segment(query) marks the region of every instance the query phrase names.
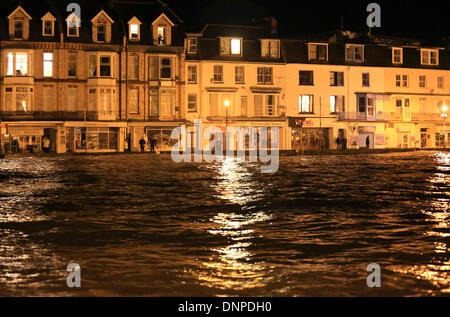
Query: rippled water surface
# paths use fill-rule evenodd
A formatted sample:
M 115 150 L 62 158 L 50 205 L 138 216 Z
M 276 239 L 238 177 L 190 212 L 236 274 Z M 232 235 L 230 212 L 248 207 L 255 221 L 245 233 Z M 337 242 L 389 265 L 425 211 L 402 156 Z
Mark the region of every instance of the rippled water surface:
M 419 153 L 349 156 L 281 157 L 278 174 L 261 174 L 259 165 L 228 160 L 213 164 L 174 164 L 169 156 L 139 155 L 23 157 L 0 160 L 0 296 L 46 296 L 50 295 L 97 296 L 363 296 L 444 295 L 450 294 L 450 218 L 448 213 L 450 198 L 450 156 L 441 153 L 423 152 Z M 382 288 L 368 289 L 366 266 L 371 263 L 380 263 L 382 272 Z M 80 263 L 82 283 L 80 290 L 66 287 L 67 264 Z

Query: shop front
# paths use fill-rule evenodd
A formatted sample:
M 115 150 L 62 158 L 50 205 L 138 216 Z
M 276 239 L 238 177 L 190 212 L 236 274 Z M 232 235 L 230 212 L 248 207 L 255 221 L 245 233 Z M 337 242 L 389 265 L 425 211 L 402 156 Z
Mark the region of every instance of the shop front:
M 86 152 L 93 153 L 99 153 L 122 152 L 124 151 L 124 135 L 125 128 L 120 126 L 102 126 L 94 125 L 84 126 L 78 125 L 80 126 L 70 126 L 66 127 L 66 148 L 67 152 L 80 153 Z
M 313 150 L 330 149 L 330 138 L 332 129 L 327 127 L 317 127 L 313 119 L 301 118 L 289 118 L 289 124 L 291 131 L 291 135 L 292 149 L 298 152 L 308 150 Z
M 6 133 L 2 135 L 2 148 L 5 153 L 36 153 L 42 151 L 42 142 L 44 134 L 44 129 L 37 127 L 12 127 L 8 126 Z

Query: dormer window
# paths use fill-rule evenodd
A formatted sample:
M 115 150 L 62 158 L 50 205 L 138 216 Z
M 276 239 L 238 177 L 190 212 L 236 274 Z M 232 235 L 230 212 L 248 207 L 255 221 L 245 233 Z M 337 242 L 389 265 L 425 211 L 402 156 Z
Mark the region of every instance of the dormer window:
M 105 42 L 106 40 L 106 28 L 105 24 L 98 24 L 97 27 L 97 42 Z
M 52 36 L 53 34 L 53 22 L 49 20 L 45 20 L 47 21 L 43 21 L 43 35 L 46 36 Z
M 279 58 L 280 54 L 280 44 L 279 40 L 261 40 L 261 55 L 262 57 L 275 58 Z
M 14 22 L 14 39 L 23 39 L 23 22 Z
M 346 47 L 346 61 L 357 62 L 363 62 L 364 60 L 364 46 L 362 45 L 347 44 Z
M 138 40 L 139 38 L 139 25 L 137 24 L 130 24 L 130 40 Z
M 240 38 L 220 38 L 220 51 L 222 55 L 241 55 L 242 47 L 242 39 Z
M 115 22 L 108 16 L 104 10 L 102 10 L 91 20 L 92 24 L 92 41 L 99 43 L 111 43 L 111 24 Z
M 403 62 L 403 49 L 401 48 L 392 48 L 392 63 L 395 64 L 402 64 Z
M 67 36 L 70 37 L 78 37 L 79 35 L 79 29 L 81 22 L 81 20 L 73 13 L 69 15 L 66 20 L 67 26 Z
M 197 53 L 198 45 L 198 39 L 195 37 L 191 37 L 187 39 L 188 49 L 188 54 L 195 54 Z
M 135 17 L 133 17 L 129 22 L 128 20 L 129 32 L 129 40 L 134 41 L 139 41 L 140 39 L 140 28 L 141 22 Z
M 54 36 L 54 21 L 56 21 L 56 20 L 53 15 L 49 12 L 41 18 L 42 22 L 42 35 L 45 36 Z
M 172 34 L 171 33 L 172 28 L 174 25 L 163 12 L 152 24 L 152 29 L 153 41 L 155 45 L 171 45 Z
M 328 59 L 328 45 L 326 44 L 321 44 L 309 43 L 308 47 L 309 49 L 309 60 L 318 60 L 327 61 Z
M 33 18 L 19 5 L 8 17 L 9 23 L 9 35 L 10 39 L 15 40 L 28 40 L 29 36 L 29 21 Z
M 421 52 L 421 64 L 424 65 L 439 65 L 439 61 L 438 59 L 439 53 L 437 49 L 422 49 Z
M 164 45 L 166 44 L 167 36 L 167 32 L 165 27 L 159 27 L 157 28 L 158 44 L 160 45 Z

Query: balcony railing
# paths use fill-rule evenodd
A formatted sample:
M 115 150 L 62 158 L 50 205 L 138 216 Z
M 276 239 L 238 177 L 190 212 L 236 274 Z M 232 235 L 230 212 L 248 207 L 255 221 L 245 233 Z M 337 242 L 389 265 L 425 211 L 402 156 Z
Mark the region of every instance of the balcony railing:
M 369 115 L 365 113 L 355 112 L 339 112 L 338 115 L 338 120 L 341 121 L 387 121 L 387 117 L 386 113 L 379 112 L 373 115 Z

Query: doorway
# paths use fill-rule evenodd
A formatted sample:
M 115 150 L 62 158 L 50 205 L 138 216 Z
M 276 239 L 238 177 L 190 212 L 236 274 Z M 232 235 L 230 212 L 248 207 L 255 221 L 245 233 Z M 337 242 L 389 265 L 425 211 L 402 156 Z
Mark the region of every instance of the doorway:
M 359 133 L 358 140 L 359 148 L 362 149 L 373 149 L 375 148 L 374 143 L 374 133 Z

